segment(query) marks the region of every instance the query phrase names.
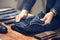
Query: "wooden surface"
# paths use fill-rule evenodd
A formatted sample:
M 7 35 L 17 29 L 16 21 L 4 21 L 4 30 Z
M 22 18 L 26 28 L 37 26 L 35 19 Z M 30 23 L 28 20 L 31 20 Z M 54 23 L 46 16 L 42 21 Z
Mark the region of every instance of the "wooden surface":
M 2 21 L 1 25 L 2 23 L 6 28 L 7 26 L 8 32 L 7 34 L 0 34 L 0 40 L 38 40 L 36 38 L 28 36 L 26 36 L 22 34 L 12 30 L 11 27 L 11 25 L 5 25 Z M 32 15 L 28 14 L 31 16 L 34 16 Z M 48 34 L 50 33 L 45 33 Z M 60 36 L 59 35 L 59 37 L 60 37 Z M 50 40 L 50 39 L 49 38 L 49 40 Z
M 3 24 L 6 28 L 7 26 L 8 32 L 7 34 L 0 34 L 0 40 L 38 40 L 36 38 L 28 36 L 22 34 L 12 30 L 11 27 L 11 25 L 5 25 L 4 23 L 0 23 Z M 48 33 L 49 32 L 45 33 L 45 35 L 50 34 L 50 32 Z M 39 36 L 38 34 L 37 36 Z M 49 38 L 49 40 L 50 40 L 50 39 Z
M 6 28 L 7 26 L 8 32 L 7 34 L 0 34 L 0 40 L 36 40 L 34 37 L 26 36 L 22 34 L 12 30 L 11 27 L 11 25 L 5 25 L 2 21 L 1 25 L 2 23 Z M 30 15 L 28 16 L 34 16 L 32 15 L 28 14 Z
M 14 31 L 11 29 L 11 25 L 5 25 L 3 22 L 2 24 L 8 28 L 8 33 L 6 34 L 0 34 L 0 40 L 37 40 L 35 38 L 27 36 L 24 35 Z

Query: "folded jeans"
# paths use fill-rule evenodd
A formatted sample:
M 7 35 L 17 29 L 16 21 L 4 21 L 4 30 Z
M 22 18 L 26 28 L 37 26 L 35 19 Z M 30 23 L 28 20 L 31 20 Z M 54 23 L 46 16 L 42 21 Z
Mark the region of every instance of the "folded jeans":
M 41 27 L 43 26 L 39 24 L 44 24 L 44 22 L 39 19 L 42 18 L 43 18 L 45 14 L 42 13 L 42 12 L 38 14 L 38 15 L 24 19 L 19 22 L 20 23 L 15 23 L 15 25 L 11 25 L 13 26 L 11 28 L 16 31 L 21 32 L 23 34 L 29 35 L 33 34 L 34 36 L 34 34 L 42 32 L 43 31 L 41 31 L 38 29 L 44 30 L 46 29 Z
M 47 24 L 44 25 L 44 22 L 39 19 L 43 18 L 45 14 L 42 12 L 37 15 L 33 17 L 31 17 L 32 19 L 29 18 L 21 20 L 19 23 L 15 23 L 14 26 L 13 24 L 11 28 L 16 31 L 26 35 L 33 35 L 46 31 L 53 30 L 57 29 L 60 24 L 60 20 L 56 19 L 56 17 L 54 17 L 49 25 Z M 26 20 L 29 19 L 31 21 Z

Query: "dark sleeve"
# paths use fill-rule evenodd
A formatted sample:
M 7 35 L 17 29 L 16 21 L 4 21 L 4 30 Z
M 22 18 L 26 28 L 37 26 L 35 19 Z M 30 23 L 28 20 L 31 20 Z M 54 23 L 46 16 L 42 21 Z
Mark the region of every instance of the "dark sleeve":
M 60 0 L 56 0 L 56 2 L 54 6 L 53 7 L 55 10 L 56 14 L 59 14 L 60 12 Z
M 36 0 L 26 0 L 24 4 L 22 9 L 26 9 L 26 10 L 30 11 L 34 4 L 35 4 Z

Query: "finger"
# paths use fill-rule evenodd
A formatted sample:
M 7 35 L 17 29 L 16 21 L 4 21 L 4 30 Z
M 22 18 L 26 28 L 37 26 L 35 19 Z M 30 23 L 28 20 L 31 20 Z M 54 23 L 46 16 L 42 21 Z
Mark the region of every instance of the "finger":
M 46 20 L 46 17 L 43 18 L 39 20 L 44 21 Z
M 47 20 L 45 22 L 45 23 L 50 24 L 52 19 L 52 17 L 51 17 L 47 18 Z
M 26 18 L 26 16 L 24 15 L 19 15 L 17 19 L 17 23 L 18 22 L 22 19 Z
M 19 14 L 16 18 L 16 22 L 18 22 L 22 19 L 19 17 Z
M 51 24 L 46 21 L 45 22 L 45 23 L 46 24 Z
M 47 19 L 45 22 L 45 24 L 50 24 L 50 20 Z
M 16 17 L 16 22 L 18 22 L 18 17 Z
M 22 18 L 23 19 L 25 19 L 27 16 L 24 15 Z
M 15 21 L 18 22 L 22 19 L 18 19 L 18 20 Z
M 25 14 L 22 18 L 23 19 L 25 19 L 28 15 L 29 14 Z

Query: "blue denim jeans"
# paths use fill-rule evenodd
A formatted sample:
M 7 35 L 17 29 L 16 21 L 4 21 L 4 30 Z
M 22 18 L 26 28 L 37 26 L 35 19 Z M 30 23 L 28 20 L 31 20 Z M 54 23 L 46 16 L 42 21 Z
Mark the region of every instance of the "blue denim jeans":
M 9 32 L 6 30 L 8 30 L 4 25 L 0 24 L 0 34 L 5 34 Z
M 16 16 L 21 12 L 14 9 L 15 8 L 11 8 L 3 11 L 0 11 L 0 22 L 8 20 L 12 20 L 11 19 L 16 17 Z
M 44 25 L 44 22 L 39 19 L 42 18 L 43 18 L 45 14 L 42 12 L 38 14 L 38 15 L 24 19 L 22 20 L 18 23 L 15 23 L 14 26 L 13 24 L 11 28 L 16 31 L 26 35 L 34 35 L 38 33 L 39 33 L 50 30 L 54 30 L 58 28 L 60 24 L 60 18 L 58 18 L 55 16 L 52 20 L 50 25 L 46 25 L 48 24 Z

